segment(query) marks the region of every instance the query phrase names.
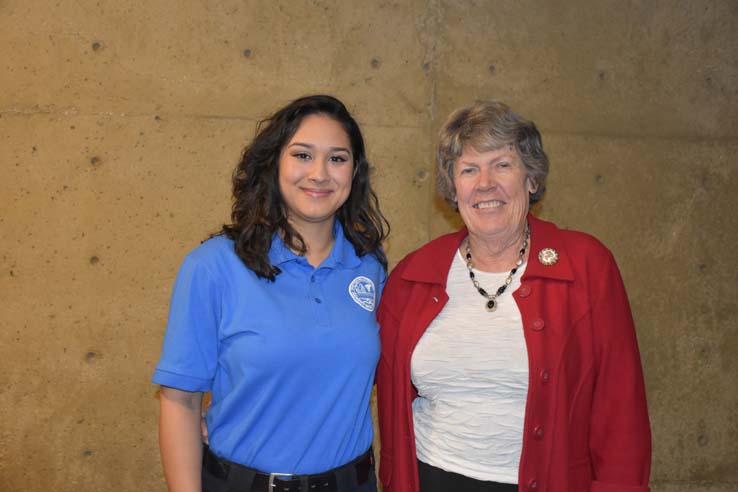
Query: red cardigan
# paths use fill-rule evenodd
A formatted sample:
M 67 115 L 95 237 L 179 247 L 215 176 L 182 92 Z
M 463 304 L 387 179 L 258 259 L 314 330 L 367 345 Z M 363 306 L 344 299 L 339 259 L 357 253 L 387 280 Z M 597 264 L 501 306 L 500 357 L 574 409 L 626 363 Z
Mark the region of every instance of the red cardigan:
M 530 257 L 519 288 L 512 294 L 521 312 L 529 363 L 529 381 L 518 483 L 520 492 L 647 492 L 650 469 L 651 439 L 642 371 L 632 316 L 619 271 L 610 252 L 597 239 L 582 233 L 558 229 L 555 225 L 529 216 L 531 235 Z M 379 422 L 381 441 L 380 478 L 386 492 L 418 492 L 418 476 L 411 404 L 417 393 L 410 378 L 410 361 L 413 350 L 420 337 L 448 300 L 445 285 L 454 254 L 468 232 L 463 230 L 442 236 L 409 255 L 396 266 L 386 284 L 378 311 L 382 348 L 377 374 Z M 558 254 L 558 262 L 547 267 L 537 259 L 543 248 L 553 248 Z

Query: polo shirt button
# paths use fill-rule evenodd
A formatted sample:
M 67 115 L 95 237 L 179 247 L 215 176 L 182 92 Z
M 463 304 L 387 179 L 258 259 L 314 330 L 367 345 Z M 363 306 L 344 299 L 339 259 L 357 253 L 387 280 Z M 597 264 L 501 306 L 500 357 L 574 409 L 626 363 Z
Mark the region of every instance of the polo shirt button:
M 542 319 L 538 318 L 539 319 L 535 319 L 532 323 L 531 328 L 536 331 L 542 331 L 544 327 L 545 323 Z
M 527 297 L 531 294 L 531 290 L 530 286 L 524 284 L 519 288 L 518 292 L 520 297 Z
M 528 483 L 528 489 L 533 491 L 538 489 L 538 481 L 535 479 L 531 479 Z
M 310 277 L 310 282 L 313 283 L 315 282 L 315 277 L 313 276 Z
M 323 302 L 322 301 L 320 298 L 315 298 L 315 300 L 314 298 L 315 302 L 319 304 Z
M 534 437 L 539 440 L 543 438 L 544 434 L 544 430 L 543 426 L 536 426 L 534 429 Z
M 540 373 L 540 379 L 543 384 L 545 384 L 549 382 L 550 380 L 550 373 L 549 371 L 544 369 Z

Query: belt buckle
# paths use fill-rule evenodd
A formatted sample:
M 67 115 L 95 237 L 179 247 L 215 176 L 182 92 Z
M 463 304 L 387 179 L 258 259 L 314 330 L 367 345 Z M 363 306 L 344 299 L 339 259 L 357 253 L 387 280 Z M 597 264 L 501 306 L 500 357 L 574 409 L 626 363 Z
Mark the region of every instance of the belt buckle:
M 274 481 L 276 477 L 292 477 L 295 475 L 291 473 L 281 473 L 275 472 L 277 473 L 270 473 L 269 475 L 268 486 L 268 492 L 272 492 L 272 490 L 275 486 L 275 485 Z

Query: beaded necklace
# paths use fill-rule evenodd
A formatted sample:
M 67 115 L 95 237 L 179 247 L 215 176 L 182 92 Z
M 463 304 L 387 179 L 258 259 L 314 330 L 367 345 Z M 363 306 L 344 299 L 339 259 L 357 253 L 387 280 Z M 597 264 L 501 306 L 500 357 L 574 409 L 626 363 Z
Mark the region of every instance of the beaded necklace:
M 486 290 L 481 287 L 474 274 L 469 240 L 467 240 L 466 249 L 466 265 L 469 272 L 470 279 L 480 295 L 487 299 L 485 306 L 488 312 L 494 312 L 497 307 L 497 297 L 504 293 L 507 287 L 512 281 L 514 275 L 522 264 L 528 245 L 530 234 L 529 228 L 526 222 L 523 244 L 521 248 L 515 265 L 506 278 L 504 284 L 499 287 L 495 293 L 490 295 Z

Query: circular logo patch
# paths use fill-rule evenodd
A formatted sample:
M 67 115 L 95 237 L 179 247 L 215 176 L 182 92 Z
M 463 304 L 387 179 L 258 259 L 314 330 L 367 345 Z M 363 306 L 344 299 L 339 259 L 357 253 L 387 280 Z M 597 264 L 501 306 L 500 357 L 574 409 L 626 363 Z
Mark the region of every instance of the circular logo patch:
M 376 293 L 374 284 L 371 279 L 363 276 L 358 276 L 352 280 L 348 288 L 351 298 L 360 306 L 364 309 L 370 312 L 374 311 Z

